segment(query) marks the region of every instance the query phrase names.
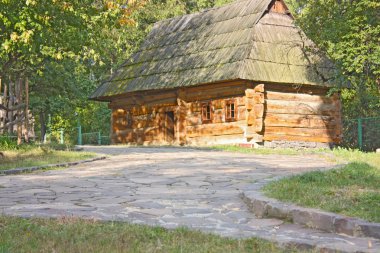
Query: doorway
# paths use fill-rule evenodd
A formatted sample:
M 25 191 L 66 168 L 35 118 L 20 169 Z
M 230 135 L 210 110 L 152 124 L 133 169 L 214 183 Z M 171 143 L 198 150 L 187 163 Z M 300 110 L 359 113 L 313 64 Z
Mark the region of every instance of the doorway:
M 165 113 L 165 124 L 164 128 L 165 136 L 165 141 L 169 143 L 173 143 L 175 139 L 175 120 L 174 111 L 168 111 L 166 112 Z

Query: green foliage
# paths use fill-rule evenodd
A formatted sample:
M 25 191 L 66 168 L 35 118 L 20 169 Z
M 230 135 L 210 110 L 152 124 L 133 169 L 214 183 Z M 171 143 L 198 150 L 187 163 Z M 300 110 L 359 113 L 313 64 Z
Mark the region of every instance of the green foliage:
M 380 2 L 376 0 L 344 0 L 340 1 L 330 0 L 315 1 L 297 0 L 289 0 L 289 6 L 293 9 L 296 16 L 296 21 L 311 39 L 316 43 L 317 47 L 329 56 L 334 61 L 338 71 L 337 81 L 337 85 L 343 86 L 350 85 L 352 89 L 343 89 L 342 96 L 344 100 L 344 112 L 347 117 L 352 118 L 362 116 L 373 116 L 380 115 L 380 102 L 379 98 L 380 82 L 380 19 L 379 14 Z
M 5 150 L 13 150 L 18 148 L 17 145 L 17 140 L 8 136 L 0 136 L 0 151 Z
M 187 13 L 199 12 L 199 11 L 210 8 L 221 6 L 228 3 L 235 1 L 233 0 L 183 0 L 179 2 L 185 6 L 185 8 Z
M 82 42 L 74 42 L 74 49 L 78 45 L 82 46 L 76 52 L 77 57 L 65 57 L 59 60 L 53 58 L 45 59 L 44 64 L 40 66 L 38 75 L 32 75 L 31 84 L 31 108 L 38 122 L 47 125 L 52 133 L 58 134 L 58 129 L 65 129 L 66 133 L 70 135 L 73 143 L 77 133 L 75 128 L 80 120 L 83 132 L 95 132 L 99 131 L 104 135 L 108 135 L 110 127 L 110 111 L 105 103 L 93 102 L 86 100 L 89 96 L 103 80 L 107 79 L 133 52 L 137 50 L 154 23 L 160 20 L 176 16 L 221 4 L 230 1 L 181 1 L 171 0 L 163 1 L 152 0 L 128 13 L 129 22 L 120 25 L 120 19 L 125 18 L 125 12 L 120 11 L 120 8 L 107 7 L 107 11 L 100 9 L 95 5 L 89 5 L 93 8 L 84 12 L 80 8 L 76 11 L 84 15 L 85 19 L 77 21 L 85 28 L 86 34 Z M 72 36 L 82 36 L 74 31 Z M 41 128 L 39 123 L 36 130 L 40 132 Z M 48 123 L 48 115 L 51 115 L 51 121 Z

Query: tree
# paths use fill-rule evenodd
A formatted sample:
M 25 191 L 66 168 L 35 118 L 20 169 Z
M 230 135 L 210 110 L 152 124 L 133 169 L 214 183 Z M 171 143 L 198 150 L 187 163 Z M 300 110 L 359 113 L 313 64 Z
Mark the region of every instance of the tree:
M 213 1 L 199 0 L 98 0 L 94 1 L 86 0 L 25 0 L 21 1 L 5 0 L 0 0 L 0 76 L 4 82 L 12 85 L 2 85 L 8 88 L 6 97 L 14 96 L 8 92 L 14 89 L 14 84 L 19 80 L 30 81 L 30 108 L 39 126 L 42 139 L 45 134 L 50 117 L 50 127 L 54 129 L 62 128 L 73 129 L 76 125 L 79 116 L 86 131 L 109 131 L 109 112 L 105 104 L 90 102 L 87 98 L 103 80 L 107 79 L 139 46 L 156 21 L 200 10 L 231 1 L 232 0 L 217 0 Z
M 68 85 L 59 78 L 68 69 L 74 69 L 79 66 L 105 65 L 99 57 L 100 53 L 95 50 L 101 49 L 95 45 L 100 45 L 98 38 L 100 30 L 106 31 L 107 26 L 125 26 L 133 24 L 132 13 L 144 5 L 144 1 L 128 1 L 126 5 L 120 4 L 126 1 L 92 1 L 86 0 L 82 1 L 76 0 L 65 1 L 57 0 L 48 0 L 36 1 L 32 0 L 20 1 L 1 0 L 0 5 L 0 26 L 1 30 L 0 37 L 0 76 L 4 82 L 10 83 L 8 92 L 4 92 L 4 100 L 13 101 L 14 94 L 13 90 L 22 86 L 13 85 L 21 80 L 32 80 L 31 84 L 33 107 L 46 114 L 49 108 L 47 100 L 54 101 L 54 94 L 59 93 L 61 97 L 67 91 L 73 91 L 73 86 L 78 87 L 79 82 L 75 82 Z M 74 71 L 67 80 L 79 80 L 78 72 Z M 86 73 L 87 77 L 81 80 L 93 80 L 91 73 Z M 80 82 L 83 89 L 90 82 Z M 66 93 L 72 96 L 85 94 L 81 93 Z M 8 121 L 13 121 L 13 115 L 9 115 Z M 17 129 L 18 135 L 23 130 Z M 93 85 L 86 90 L 94 89 Z M 57 74 L 58 69 L 64 71 Z M 17 121 L 22 120 L 19 115 Z M 40 119 L 46 118 L 41 115 Z M 44 119 L 40 122 L 45 124 Z M 47 128 L 43 125 L 41 129 Z
M 344 112 L 346 116 L 352 117 L 380 115 L 380 103 L 379 99 L 380 89 L 380 13 L 379 15 L 380 3 L 376 0 L 342 0 L 338 1 L 332 0 L 311 1 L 301 0 L 290 0 L 289 2 L 296 17 L 296 21 L 309 37 L 317 44 L 318 48 L 327 54 L 334 61 L 339 73 L 337 80 L 337 85 L 344 86 L 348 84 L 352 89 L 343 89 L 342 94 L 344 105 Z

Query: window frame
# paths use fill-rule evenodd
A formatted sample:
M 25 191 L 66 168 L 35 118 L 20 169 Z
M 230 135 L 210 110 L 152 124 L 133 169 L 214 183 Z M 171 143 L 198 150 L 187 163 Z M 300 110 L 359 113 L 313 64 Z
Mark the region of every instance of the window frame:
M 213 109 L 211 101 L 207 101 L 209 102 L 203 102 L 201 105 L 201 115 L 202 123 L 212 123 L 213 117 Z M 205 108 L 206 108 L 209 107 L 210 111 L 205 113 Z M 207 115 L 209 115 L 209 118 L 207 118 Z M 206 119 L 205 117 L 206 114 Z
M 228 122 L 232 122 L 237 120 L 237 112 L 236 99 L 229 99 L 225 100 L 225 121 Z M 231 105 L 233 105 L 233 110 L 231 110 Z M 232 115 L 232 111 L 233 113 L 233 118 Z

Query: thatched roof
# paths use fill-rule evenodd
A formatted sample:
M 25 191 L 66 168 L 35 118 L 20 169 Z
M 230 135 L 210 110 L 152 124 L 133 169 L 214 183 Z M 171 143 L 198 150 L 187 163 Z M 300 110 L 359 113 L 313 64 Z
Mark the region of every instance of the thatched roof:
M 308 53 L 305 47 L 312 44 L 294 24 L 291 16 L 283 14 L 268 12 L 273 0 L 239 0 L 226 6 L 162 21 L 155 24 L 152 30 L 139 50 L 107 81 L 102 84 L 90 98 L 108 101 L 110 96 L 137 91 L 178 88 L 226 80 L 244 79 L 262 82 L 319 85 L 326 85 L 321 75 L 326 74 L 331 67 L 315 54 Z

